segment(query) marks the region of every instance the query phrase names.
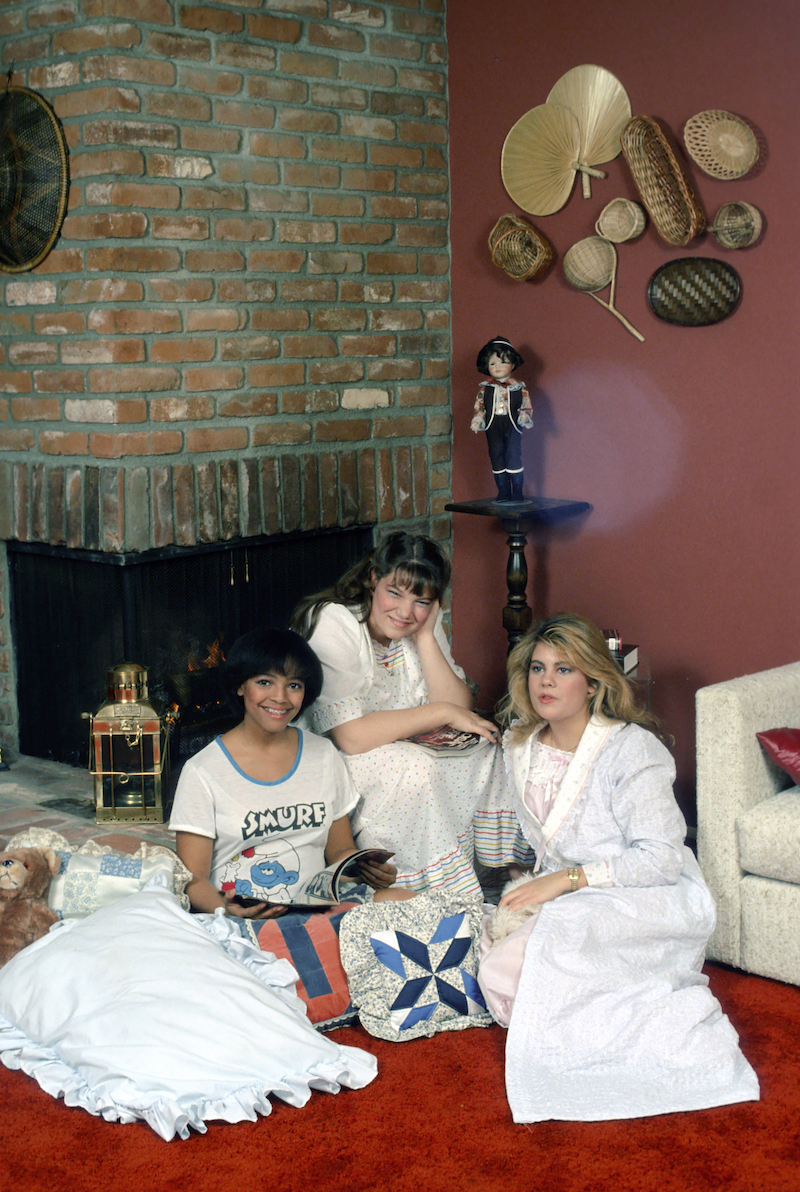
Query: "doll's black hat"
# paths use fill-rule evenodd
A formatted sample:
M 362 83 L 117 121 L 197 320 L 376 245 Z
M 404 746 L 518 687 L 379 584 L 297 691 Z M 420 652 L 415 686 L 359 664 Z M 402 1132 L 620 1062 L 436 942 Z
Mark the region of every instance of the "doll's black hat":
M 488 367 L 488 360 L 492 354 L 501 351 L 511 354 L 513 365 L 515 369 L 524 364 L 523 358 L 513 347 L 508 339 L 498 334 L 482 347 L 477 357 L 476 366 L 479 372 L 485 375 L 490 375 Z

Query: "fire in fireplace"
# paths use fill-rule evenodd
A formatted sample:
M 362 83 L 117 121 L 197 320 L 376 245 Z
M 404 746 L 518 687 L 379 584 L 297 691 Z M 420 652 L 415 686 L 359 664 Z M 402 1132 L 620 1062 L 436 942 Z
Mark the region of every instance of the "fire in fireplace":
M 107 671 L 121 661 L 138 663 L 148 669 L 151 700 L 165 710 L 176 704 L 181 716 L 171 744 L 173 774 L 183 760 L 232 723 L 218 684 L 218 664 L 234 638 L 262 624 L 285 626 L 299 598 L 332 582 L 372 544 L 372 527 L 358 526 L 270 538 L 250 539 L 198 548 L 183 548 L 118 555 L 14 542 L 8 543 L 12 628 L 17 687 L 20 752 L 84 767 L 88 762 L 88 732 L 82 712 L 95 712 L 105 696 Z

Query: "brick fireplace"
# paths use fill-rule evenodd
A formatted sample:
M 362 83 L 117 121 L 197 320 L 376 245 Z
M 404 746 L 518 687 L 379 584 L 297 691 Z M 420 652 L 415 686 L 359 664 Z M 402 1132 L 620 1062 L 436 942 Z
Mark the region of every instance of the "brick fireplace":
M 365 526 L 414 525 L 442 540 L 450 534 L 450 355 L 445 0 L 361 4 L 335 0 L 220 0 L 203 6 L 165 0 L 19 0 L 0 7 L 3 71 L 52 102 L 70 146 L 70 198 L 62 233 L 50 255 L 32 273 L 0 274 L 0 541 L 82 556 L 146 557 Z M 6 549 L 0 569 L 0 745 L 18 747 L 16 672 Z

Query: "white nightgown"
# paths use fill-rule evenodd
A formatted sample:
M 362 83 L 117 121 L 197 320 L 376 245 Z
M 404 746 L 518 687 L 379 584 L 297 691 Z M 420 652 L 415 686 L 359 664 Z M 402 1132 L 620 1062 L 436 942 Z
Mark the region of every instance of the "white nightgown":
M 711 993 L 702 970 L 705 947 L 715 921 L 715 905 L 693 854 L 684 846 L 685 824 L 672 792 L 675 771 L 671 756 L 654 735 L 635 724 L 624 726 L 591 719 L 543 823 L 520 806 L 537 746 L 535 736 L 518 745 L 504 739 L 507 769 L 520 827 L 537 857 L 536 866 L 544 874 L 581 865 L 589 886 L 544 903 L 525 944 L 524 959 L 510 1020 L 506 1050 L 506 1091 L 515 1121 L 619 1119 L 695 1109 L 759 1099 L 758 1079 L 738 1047 L 736 1032 Z
M 360 798 L 352 823 L 358 847 L 381 846 L 394 850 L 398 885 L 419 890 L 439 887 L 470 894 L 480 895 L 480 885 L 474 869 L 473 813 L 478 803 L 502 801 L 505 782 L 500 748 L 490 743 L 469 756 L 431 756 L 413 743 L 397 741 L 358 755 L 343 755 Z M 321 696 L 308 712 L 309 727 L 319 734 L 373 711 L 395 710 L 424 704 L 428 701 L 420 661 L 412 638 L 402 638 L 392 651 L 375 651 L 366 626 L 345 605 L 325 605 L 309 642 L 323 664 L 324 682 Z M 464 672 L 454 664 L 439 615 L 435 632 L 438 643 L 454 672 L 463 680 Z

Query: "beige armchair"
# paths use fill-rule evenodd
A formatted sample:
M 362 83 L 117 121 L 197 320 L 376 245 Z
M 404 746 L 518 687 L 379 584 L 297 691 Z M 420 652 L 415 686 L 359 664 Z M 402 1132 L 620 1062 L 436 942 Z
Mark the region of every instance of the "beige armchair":
M 717 925 L 709 944 L 707 956 L 747 971 L 800 985 L 800 789 L 766 757 L 755 733 L 781 727 L 800 727 L 800 662 L 701 688 L 696 695 L 697 729 L 697 760 L 698 860 L 717 904 Z

